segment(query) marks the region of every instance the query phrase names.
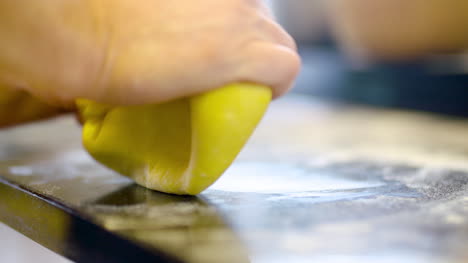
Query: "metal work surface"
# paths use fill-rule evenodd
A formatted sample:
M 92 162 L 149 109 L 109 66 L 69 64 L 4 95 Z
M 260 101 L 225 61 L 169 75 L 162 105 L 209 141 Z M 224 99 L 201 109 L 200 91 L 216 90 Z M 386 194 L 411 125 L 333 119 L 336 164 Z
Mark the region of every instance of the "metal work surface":
M 145 189 L 95 163 L 81 148 L 79 127 L 71 116 L 0 132 L 0 220 L 46 247 L 75 261 L 88 262 L 297 262 L 468 262 L 468 121 L 423 114 L 321 104 L 303 97 L 290 97 L 274 103 L 250 142 L 234 164 L 218 182 L 198 197 L 183 197 L 168 195 Z

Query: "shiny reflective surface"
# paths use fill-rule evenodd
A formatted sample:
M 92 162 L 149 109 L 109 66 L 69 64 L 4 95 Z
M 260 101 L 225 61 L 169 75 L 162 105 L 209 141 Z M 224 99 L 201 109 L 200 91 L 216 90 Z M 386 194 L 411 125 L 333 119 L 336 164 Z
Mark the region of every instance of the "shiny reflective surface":
M 85 262 L 98 259 L 114 261 L 137 260 L 157 262 L 340 262 L 466 262 L 468 237 L 468 156 L 468 121 L 406 112 L 381 111 L 343 106 L 328 106 L 294 97 L 276 103 L 245 150 L 235 163 L 215 185 L 198 197 L 183 197 L 162 194 L 136 186 L 129 180 L 98 165 L 81 150 L 79 129 L 72 119 L 66 118 L 0 132 L 0 219 L 36 241 L 73 260 Z

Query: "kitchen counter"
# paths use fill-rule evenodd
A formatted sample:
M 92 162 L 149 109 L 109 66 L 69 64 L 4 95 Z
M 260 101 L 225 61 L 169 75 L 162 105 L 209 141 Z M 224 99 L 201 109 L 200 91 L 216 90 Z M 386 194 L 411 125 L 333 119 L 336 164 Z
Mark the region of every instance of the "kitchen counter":
M 335 104 L 325 104 L 304 96 L 293 95 L 275 102 L 247 146 L 233 165 L 219 181 L 197 198 L 168 195 L 145 189 L 94 162 L 81 148 L 79 126 L 71 116 L 11 129 L 0 131 L 0 221 L 59 254 L 78 262 L 370 262 L 468 262 L 468 120 L 414 112 L 386 110 Z

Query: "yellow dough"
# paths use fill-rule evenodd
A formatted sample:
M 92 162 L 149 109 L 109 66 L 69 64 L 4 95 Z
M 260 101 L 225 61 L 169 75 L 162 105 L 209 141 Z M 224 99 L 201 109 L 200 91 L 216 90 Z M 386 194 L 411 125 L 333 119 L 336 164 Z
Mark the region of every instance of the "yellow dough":
M 88 152 L 99 162 L 116 171 L 133 179 L 140 185 L 167 193 L 196 195 L 214 183 L 231 164 L 254 130 L 267 108 L 272 96 L 271 89 L 267 87 L 253 84 L 232 84 L 200 95 L 160 104 L 137 106 L 113 107 L 86 100 L 78 100 L 77 104 L 84 123 L 83 132 L 83 143 Z

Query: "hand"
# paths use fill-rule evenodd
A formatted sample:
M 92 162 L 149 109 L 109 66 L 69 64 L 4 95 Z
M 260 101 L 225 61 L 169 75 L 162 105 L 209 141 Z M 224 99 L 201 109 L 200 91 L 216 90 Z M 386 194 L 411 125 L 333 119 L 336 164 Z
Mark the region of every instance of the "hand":
M 272 19 L 261 0 L 180 0 L 176 1 L 158 0 L 83 0 L 79 1 L 61 0 L 2 0 L 0 4 L 0 87 L 24 91 L 54 107 L 72 109 L 77 98 L 88 98 L 99 102 L 119 105 L 156 103 L 203 92 L 233 82 L 246 81 L 267 85 L 273 88 L 275 96 L 279 96 L 289 89 L 299 69 L 299 61 L 294 42 Z

